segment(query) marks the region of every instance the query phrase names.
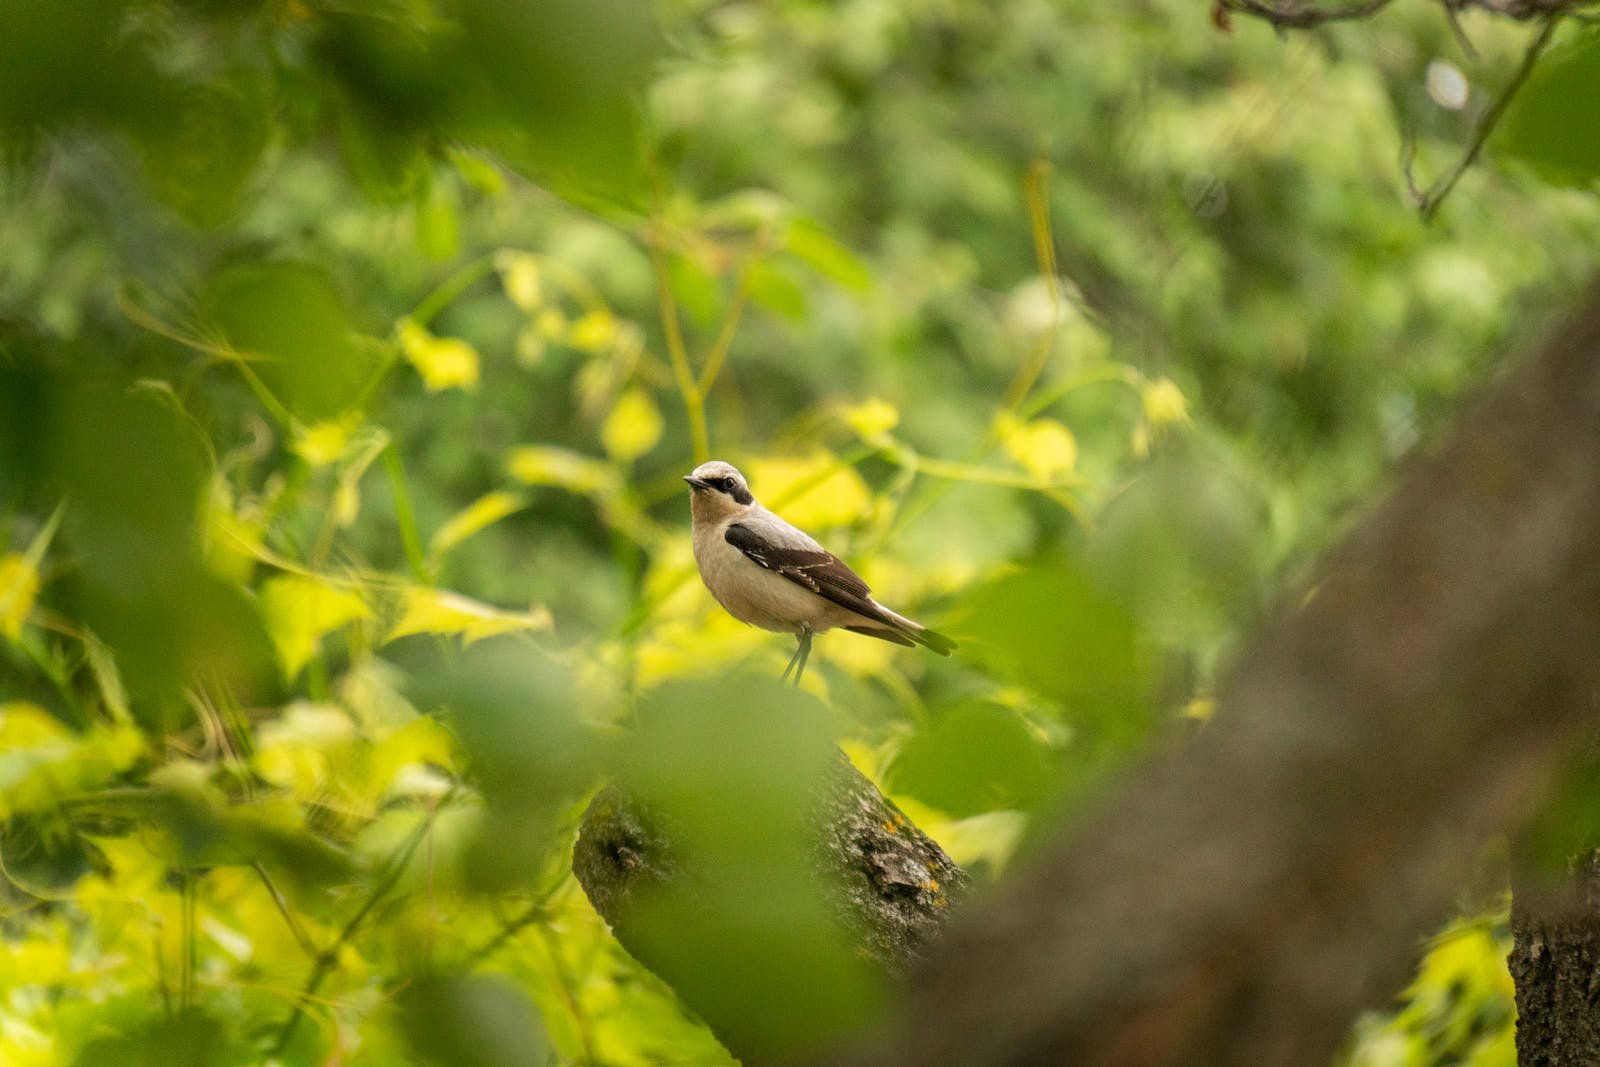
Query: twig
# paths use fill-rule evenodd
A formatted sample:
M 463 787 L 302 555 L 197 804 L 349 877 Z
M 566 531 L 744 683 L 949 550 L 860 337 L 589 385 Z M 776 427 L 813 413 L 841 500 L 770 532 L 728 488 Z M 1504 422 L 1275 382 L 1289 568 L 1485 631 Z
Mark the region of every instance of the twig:
M 1447 23 L 1452 33 L 1463 53 L 1467 58 L 1475 62 L 1479 59 L 1479 53 L 1461 23 L 1459 13 L 1461 5 L 1460 0 L 1442 0 Z
M 1416 184 L 1413 168 L 1415 149 L 1414 137 L 1407 136 L 1402 146 L 1402 167 L 1408 191 L 1425 221 L 1431 221 L 1446 198 L 1463 175 L 1477 160 L 1489 138 L 1504 115 L 1511 101 L 1530 76 L 1538 60 L 1550 42 L 1563 15 L 1553 12 L 1544 19 L 1539 32 L 1530 43 L 1516 72 L 1478 122 L 1468 147 L 1451 168 L 1437 178 L 1424 190 Z
M 384 451 L 382 457 L 386 474 L 389 479 L 396 520 L 409 567 L 415 580 L 425 584 L 430 583 L 434 577 L 421 544 L 417 523 L 402 460 L 397 447 L 391 439 Z
M 1222 5 L 1225 9 L 1259 17 L 1281 30 L 1313 27 L 1330 22 L 1367 18 L 1386 7 L 1392 0 L 1370 0 L 1339 7 L 1323 7 L 1294 2 L 1277 3 L 1266 0 L 1223 0 Z
M 272 1048 L 272 1056 L 280 1055 L 287 1047 L 305 1011 L 305 1005 L 318 991 L 336 964 L 339 954 L 376 907 L 398 882 L 416 851 L 429 832 L 438 813 L 450 803 L 455 793 L 453 788 L 443 795 L 392 858 L 388 867 L 363 904 L 341 929 L 332 944 L 316 954 L 313 967 L 280 1030 Z
M 546 915 L 546 899 L 541 899 L 531 904 L 518 915 L 503 924 L 495 936 L 466 957 L 461 966 L 462 971 L 470 971 L 474 969 L 523 929 Z
M 180 963 L 180 981 L 179 1014 L 187 1014 L 193 1004 L 193 990 L 197 956 L 194 872 L 187 866 L 182 869 L 181 894 L 181 936 L 183 947 Z
M 707 355 L 696 385 L 702 398 L 709 392 L 719 373 L 729 351 L 749 295 L 749 277 L 758 252 L 745 265 L 739 274 L 736 286 L 720 330 Z
M 258 859 L 252 864 L 295 939 L 305 953 L 315 962 L 321 954 L 289 906 L 286 900 L 273 881 L 262 863 Z
M 1049 211 L 1049 179 L 1051 168 L 1049 162 L 1043 159 L 1034 159 L 1023 179 L 1024 202 L 1035 247 L 1036 266 L 1045 285 L 1050 309 L 1049 320 L 1041 332 L 1033 351 L 1022 366 L 1008 389 L 1003 405 L 1004 410 L 1014 410 L 1024 401 L 1048 363 L 1054 349 L 1061 322 L 1061 293 Z

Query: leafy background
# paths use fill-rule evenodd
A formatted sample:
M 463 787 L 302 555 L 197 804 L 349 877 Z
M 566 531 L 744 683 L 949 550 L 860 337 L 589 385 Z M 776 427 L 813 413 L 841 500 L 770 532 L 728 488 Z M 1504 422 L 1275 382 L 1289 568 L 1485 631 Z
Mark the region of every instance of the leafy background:
M 686 804 L 747 813 L 705 848 L 728 866 L 727 912 L 795 932 L 750 1019 L 784 1048 L 859 1021 L 875 996 L 786 894 L 740 873 L 802 862 L 762 833 L 799 802 L 792 752 L 829 737 L 982 880 L 1160 734 L 1205 728 L 1218 667 L 1413 451 L 1565 302 L 1589 269 L 1600 228 L 1595 133 L 1561 104 L 1595 88 L 1595 38 L 1565 31 L 1490 152 L 1428 226 L 1407 200 L 1399 159 L 1408 136 L 1423 170 L 1448 168 L 1517 62 L 1529 31 L 1465 13 L 1472 57 L 1428 4 L 1288 40 L 1243 19 L 1224 32 L 1200 3 L 709 1 L 213 0 L 13 0 L 0 11 L 0 900 L 0 1059 L 7 1063 L 716 1063 L 727 1054 L 610 936 L 565 869 L 579 813 L 602 775 L 633 775 Z M 774 687 L 789 643 L 727 619 L 694 579 L 681 474 L 712 454 L 741 465 L 761 498 L 853 562 L 882 598 L 962 641 L 951 661 L 845 635 L 822 638 L 799 698 Z M 1501 881 L 1493 855 L 1394 1013 L 1361 1020 L 1346 1055 L 1359 1064 L 1513 1063 Z

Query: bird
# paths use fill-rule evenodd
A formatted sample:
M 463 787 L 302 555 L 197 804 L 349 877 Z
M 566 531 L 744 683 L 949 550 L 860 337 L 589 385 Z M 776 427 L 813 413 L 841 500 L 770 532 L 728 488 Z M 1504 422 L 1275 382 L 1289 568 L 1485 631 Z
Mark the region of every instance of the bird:
M 810 536 L 756 502 L 744 476 L 732 464 L 711 459 L 683 477 L 690 487 L 693 550 L 701 579 L 718 603 L 737 620 L 768 631 L 795 634 L 799 643 L 781 678 L 799 686 L 815 634 L 839 627 L 909 647 L 920 645 L 946 657 L 958 646 L 950 639 L 874 601 L 866 583 L 849 567 Z

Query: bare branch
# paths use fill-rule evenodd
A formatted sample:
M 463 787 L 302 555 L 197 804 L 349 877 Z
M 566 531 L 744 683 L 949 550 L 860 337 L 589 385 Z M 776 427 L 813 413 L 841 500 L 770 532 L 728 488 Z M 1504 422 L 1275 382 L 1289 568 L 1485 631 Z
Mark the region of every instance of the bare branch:
M 1358 3 L 1336 6 L 1323 6 L 1298 0 L 1283 0 L 1279 3 L 1268 0 L 1222 0 L 1222 7 L 1227 10 L 1261 18 L 1281 30 L 1308 28 L 1335 21 L 1358 20 L 1372 16 L 1389 4 L 1391 0 L 1362 0 Z
M 1516 72 L 1478 122 L 1468 147 L 1452 167 L 1437 178 L 1425 189 L 1419 189 L 1412 168 L 1415 146 L 1412 138 L 1407 137 L 1403 158 L 1403 169 L 1408 190 L 1425 221 L 1430 221 L 1464 173 L 1476 162 L 1489 138 L 1503 117 L 1511 101 L 1530 76 L 1538 60 L 1549 44 L 1561 17 L 1553 13 L 1545 19 L 1540 30 L 1530 43 Z

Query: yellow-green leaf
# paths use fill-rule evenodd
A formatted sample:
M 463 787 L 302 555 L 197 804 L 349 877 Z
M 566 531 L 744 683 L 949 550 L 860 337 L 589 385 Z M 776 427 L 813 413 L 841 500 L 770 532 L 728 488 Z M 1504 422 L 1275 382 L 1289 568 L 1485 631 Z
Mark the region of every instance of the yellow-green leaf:
M 443 261 L 454 258 L 460 250 L 458 197 L 453 187 L 447 183 L 435 181 L 430 183 L 427 192 L 415 205 L 415 218 L 418 246 L 423 255 L 432 260 Z
M 437 529 L 430 540 L 430 553 L 434 559 L 440 558 L 453 548 L 477 533 L 526 506 L 527 502 L 525 496 L 501 490 L 486 493 L 451 517 Z
M 534 320 L 534 326 L 539 335 L 550 341 L 564 341 L 568 328 L 568 320 L 564 313 L 557 308 L 547 307 L 539 311 Z
M 53 807 L 61 797 L 106 783 L 138 760 L 146 752 L 143 736 L 136 728 L 126 725 L 92 729 L 79 734 L 36 705 L 25 702 L 0 703 L 0 820 L 15 813 Z
M 1163 377 L 1147 383 L 1141 391 L 1141 402 L 1145 418 L 1152 427 L 1188 422 L 1187 402 L 1183 393 L 1171 379 Z
M 40 570 L 43 560 L 61 520 L 65 506 L 64 502 L 58 505 L 43 527 L 34 537 L 24 554 L 8 554 L 0 557 L 0 633 L 12 640 L 17 639 L 35 601 L 40 584 Z
M 538 310 L 543 302 L 541 270 L 537 257 L 530 253 L 513 250 L 503 250 L 496 256 L 495 263 L 501 275 L 502 286 L 507 296 L 518 308 L 530 314 Z
M 663 418 L 658 408 L 647 392 L 640 389 L 630 389 L 619 398 L 601 426 L 601 438 L 606 451 L 618 460 L 631 461 L 648 452 L 660 441 L 663 429 Z
M 468 644 L 484 638 L 512 632 L 549 629 L 554 622 L 546 609 L 536 608 L 528 612 L 509 612 L 451 591 L 418 586 L 406 589 L 403 595 L 403 607 L 400 619 L 388 636 L 388 641 L 414 634 L 454 634 L 462 636 Z
M 291 451 L 303 458 L 314 468 L 324 467 L 335 462 L 343 455 L 360 420 L 346 417 L 318 422 L 312 425 L 297 427 L 290 445 Z
M 348 527 L 354 523 L 359 513 L 360 505 L 360 483 L 367 470 L 389 444 L 390 439 L 386 431 L 379 427 L 373 426 L 367 428 L 354 444 L 358 446 L 340 472 L 333 499 L 333 512 L 335 520 L 340 527 Z
M 861 403 L 845 408 L 842 413 L 843 418 L 856 434 L 869 443 L 877 442 L 897 426 L 900 418 L 897 408 L 880 398 L 874 397 Z
M 1000 416 L 996 424 L 997 435 L 1008 454 L 1028 471 L 1041 479 L 1051 479 L 1071 471 L 1076 465 L 1078 451 L 1076 441 L 1070 430 L 1057 421 L 1046 418 L 1025 422 L 1007 413 Z
M 20 553 L 10 553 L 0 557 L 0 632 L 13 641 L 19 638 L 23 626 L 33 607 L 40 583 L 38 568 Z
M 554 446 L 531 445 L 514 448 L 508 455 L 507 466 L 511 476 L 527 484 L 559 486 L 582 494 L 616 488 L 617 476 L 611 467 L 601 461 L 570 450 Z
M 277 651 L 286 676 L 292 680 L 316 653 L 323 636 L 352 622 L 370 617 L 372 613 L 359 595 L 325 581 L 294 575 L 271 578 L 263 584 L 260 596 L 260 608 L 267 631 Z
M 419 372 L 429 393 L 455 387 L 469 389 L 478 385 L 480 358 L 475 348 L 460 338 L 437 337 L 417 322 L 407 319 L 399 327 L 399 339 L 403 353 Z
M 207 512 L 203 550 L 206 564 L 214 575 L 241 584 L 247 584 L 257 561 L 268 554 L 262 539 L 262 519 L 256 516 L 248 521 L 234 512 L 229 501 L 223 493 L 213 492 Z
M 579 350 L 594 354 L 600 354 L 611 350 L 615 345 L 619 336 L 619 325 L 615 316 L 609 311 L 601 309 L 588 312 L 573 322 L 568 335 L 568 343 Z
M 33 703 L 20 701 L 0 704 L 0 748 L 7 751 L 41 747 L 59 743 L 70 743 L 73 733 L 66 725 L 43 709 Z

